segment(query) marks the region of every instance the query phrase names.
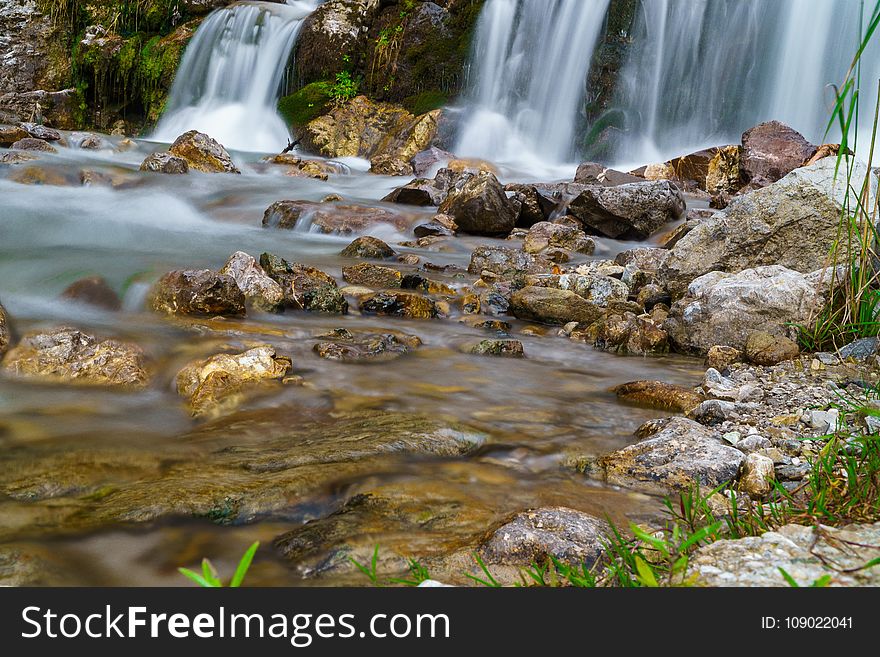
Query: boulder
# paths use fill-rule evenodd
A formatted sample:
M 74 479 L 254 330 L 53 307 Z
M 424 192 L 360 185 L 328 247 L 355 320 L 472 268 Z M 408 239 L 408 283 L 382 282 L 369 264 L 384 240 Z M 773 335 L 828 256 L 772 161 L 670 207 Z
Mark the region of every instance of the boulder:
M 240 172 L 223 146 L 206 134 L 191 130 L 179 136 L 168 149 L 170 153 L 185 160 L 191 169 L 207 173 L 232 173 L 239 174 Z
M 446 191 L 435 186 L 434 180 L 420 178 L 411 181 L 405 185 L 395 189 L 383 198 L 382 201 L 386 202 L 417 206 L 439 206 L 442 202 L 446 195 Z
M 0 124 L 0 147 L 8 148 L 14 143 L 18 141 L 30 137 L 29 133 L 24 129 L 17 125 Z
M 347 314 L 348 304 L 338 287 L 335 278 L 318 269 L 299 263 L 291 263 L 273 254 L 263 253 L 260 258 L 260 265 L 269 277 L 278 283 L 284 295 L 284 303 L 291 307 L 308 311 L 331 314 Z
M 775 265 L 746 270 L 735 274 L 712 272 L 694 280 L 688 288 L 687 295 L 673 304 L 664 326 L 676 351 L 703 356 L 713 346 L 722 344 L 744 351 L 748 336 L 758 327 L 772 335 L 788 337 L 793 331 L 792 325 L 808 323 L 824 307 L 824 298 L 813 281 L 801 274 L 781 266 Z
M 177 270 L 165 274 L 154 286 L 150 295 L 150 304 L 153 310 L 169 314 L 192 315 L 213 315 L 236 316 L 245 314 L 245 296 L 231 276 L 208 270 Z
M 740 146 L 727 146 L 719 148 L 709 163 L 705 180 L 705 189 L 710 195 L 725 194 L 734 194 L 740 190 L 745 183 L 741 164 L 742 150 Z
M 408 292 L 383 292 L 360 300 L 360 308 L 363 313 L 399 317 L 411 319 L 429 319 L 437 317 L 440 313 L 438 308 L 432 300 L 424 296 Z
M 642 380 L 621 384 L 612 390 L 621 400 L 640 405 L 663 410 L 668 410 L 683 413 L 689 413 L 703 402 L 703 396 L 697 393 L 692 389 L 681 386 L 660 381 L 650 381 Z
M 525 280 L 526 285 L 541 287 L 549 287 L 564 290 L 569 290 L 586 300 L 604 309 L 614 302 L 626 301 L 629 294 L 629 288 L 619 280 L 593 271 L 582 274 L 577 272 L 559 275 L 553 274 L 542 274 L 527 276 Z
M 735 479 L 745 455 L 738 450 L 723 444 L 719 435 L 710 429 L 686 418 L 672 418 L 661 430 L 644 440 L 600 458 L 597 464 L 604 470 L 605 478 L 609 484 L 638 489 L 654 493 L 667 494 L 691 490 L 696 480 L 703 487 L 710 489 Z
M 25 129 L 31 138 L 47 141 L 62 141 L 62 135 L 58 130 L 39 123 L 26 122 L 21 124 L 21 127 Z
M 519 250 L 502 247 L 482 246 L 473 251 L 468 269 L 469 274 L 482 275 L 485 271 L 502 279 L 513 279 L 524 276 L 525 274 L 538 273 L 550 270 L 553 264 L 543 258 Z
M 428 223 L 416 225 L 413 230 L 414 234 L 417 238 L 432 236 L 453 236 L 458 231 L 458 227 L 453 218 L 448 215 L 442 214 L 436 214 Z
M 390 258 L 394 256 L 396 252 L 387 244 L 380 239 L 370 236 L 362 236 L 351 242 L 340 254 L 343 257 L 367 259 L 376 259 L 381 260 Z
M 396 156 L 383 153 L 375 156 L 370 161 L 371 165 L 369 171 L 374 174 L 392 176 L 410 176 L 414 172 L 409 162 Z
M 754 126 L 742 135 L 742 169 L 747 180 L 753 184 L 764 185 L 778 181 L 810 159 L 818 147 L 810 143 L 797 131 L 778 121 L 771 121 Z
M 0 95 L 0 112 L 10 113 L 18 117 L 29 117 L 34 113 L 38 105 L 44 121 L 60 129 L 71 130 L 76 128 L 81 115 L 80 105 L 81 101 L 81 96 L 78 90 L 71 88 L 54 91 L 47 91 L 43 89 L 34 89 L 32 84 L 28 89 L 20 92 L 11 91 Z M 35 48 L 30 44 L 29 49 L 38 51 L 34 54 L 45 53 L 45 49 Z M 2 83 L 3 73 L 0 73 L 0 89 L 8 89 Z M 18 66 L 7 66 L 6 68 L 18 69 Z M 68 76 L 69 72 L 65 71 L 64 76 Z
M 316 344 L 313 349 L 320 357 L 330 360 L 346 362 L 383 362 L 395 359 L 415 349 L 422 344 L 421 340 L 416 336 L 394 331 L 386 331 L 381 333 L 363 332 L 353 332 L 342 327 L 329 333 L 317 336 L 323 340 Z
M 454 155 L 435 146 L 430 147 L 415 154 L 410 161 L 414 174 L 420 177 L 428 174 L 434 166 L 446 164 L 455 159 Z
M 679 219 L 684 213 L 686 206 L 684 198 L 676 186 L 667 181 L 650 181 L 622 185 L 614 187 L 587 187 L 569 204 L 568 212 L 582 223 L 585 230 L 616 239 L 633 240 L 644 240 L 668 223 Z
M 63 383 L 77 383 L 86 385 L 140 387 L 148 382 L 144 353 L 136 344 L 115 340 L 102 340 L 72 328 L 61 328 L 49 332 L 37 331 L 25 335 L 16 347 L 8 351 L 2 365 L 3 369 L 9 373 L 29 377 L 35 377 Z
M 0 303 L 0 359 L 1 359 L 9 347 L 12 340 L 12 333 L 8 316 L 4 307 Z
M 327 234 L 349 235 L 353 233 L 363 232 L 382 224 L 387 224 L 399 230 L 404 230 L 409 227 L 409 222 L 404 216 L 385 209 L 349 204 L 321 203 L 309 201 L 285 201 L 275 202 L 265 210 L 262 222 L 263 227 L 287 229 L 312 230 Z
M 626 312 L 622 314 L 613 314 L 599 321 L 587 330 L 591 335 L 594 346 L 599 349 L 624 355 L 643 355 L 662 354 L 669 351 L 668 336 L 665 330 L 648 316 L 638 316 L 631 312 Z
M 269 312 L 278 312 L 284 307 L 285 299 L 284 291 L 278 283 L 266 273 L 254 257 L 242 251 L 238 251 L 231 256 L 220 270 L 220 274 L 232 277 L 247 300 L 256 308 Z
M 587 323 L 593 323 L 602 316 L 602 309 L 597 305 L 588 301 L 572 291 L 545 287 L 528 286 L 513 293 L 510 298 L 510 310 L 514 316 L 520 319 L 550 324 L 566 324 L 570 322 Z
M 150 154 L 146 157 L 140 166 L 140 170 L 168 174 L 186 174 L 189 170 L 189 166 L 186 160 L 169 152 L 158 152 Z
M 281 379 L 287 374 L 291 366 L 290 358 L 277 355 L 274 347 L 270 345 L 262 345 L 238 354 L 218 354 L 206 359 L 191 362 L 178 372 L 176 379 L 176 386 L 179 394 L 189 398 L 193 416 L 201 416 L 221 410 L 228 410 L 240 401 L 243 389 L 268 381 Z
M 67 287 L 61 294 L 62 298 L 83 303 L 109 311 L 117 311 L 121 309 L 123 303 L 116 292 L 112 289 L 104 278 L 96 276 L 79 279 Z
M 353 266 L 343 267 L 342 271 L 343 279 L 350 284 L 376 288 L 400 288 L 403 276 L 400 271 L 391 267 L 370 263 L 361 263 Z
M 785 336 L 775 335 L 761 331 L 756 331 L 748 335 L 745 345 L 745 356 L 749 363 L 761 366 L 772 366 L 784 361 L 795 360 L 800 354 L 800 349 L 797 343 Z
M 517 220 L 517 213 L 513 205 L 506 195 L 502 186 L 493 174 L 486 172 L 478 174 L 461 174 L 455 181 L 446 198 L 439 208 L 439 212 L 453 217 L 461 232 L 483 235 L 506 235 L 514 228 Z
M 673 246 L 660 269 L 660 277 L 675 297 L 681 296 L 691 281 L 704 274 L 714 271 L 735 273 L 746 269 L 767 265 L 779 265 L 801 272 L 812 272 L 826 266 L 832 243 L 837 239 L 841 208 L 847 193 L 845 176 L 835 179 L 835 160 L 827 158 L 805 168 L 797 169 L 778 182 L 734 199 L 726 209 L 701 220 Z M 857 164 L 855 179 L 862 180 L 866 168 Z
M 623 172 L 608 168 L 601 164 L 593 162 L 587 162 L 579 165 L 574 178 L 575 183 L 587 185 L 599 185 L 611 187 L 632 183 L 643 182 L 644 178 L 628 173 Z
M 723 373 L 731 364 L 742 362 L 743 358 L 743 352 L 736 348 L 724 345 L 716 345 L 709 348 L 705 362 L 705 366 L 716 370 Z
M 546 507 L 519 513 L 507 521 L 484 540 L 479 550 L 482 557 L 487 564 L 501 564 L 528 567 L 535 565 L 544 566 L 552 557 L 561 563 L 580 568 L 591 568 L 604 552 L 604 546 L 611 535 L 611 529 L 607 522 L 589 514 L 565 507 Z
M 57 149 L 46 141 L 41 139 L 30 137 L 26 137 L 15 142 L 11 146 L 11 148 L 16 150 L 31 151 L 36 151 L 52 153 L 57 153 Z
M 595 251 L 595 242 L 580 229 L 569 226 L 542 221 L 534 224 L 526 235 L 522 249 L 528 253 L 537 254 L 552 248 L 559 248 L 583 254 L 590 255 Z

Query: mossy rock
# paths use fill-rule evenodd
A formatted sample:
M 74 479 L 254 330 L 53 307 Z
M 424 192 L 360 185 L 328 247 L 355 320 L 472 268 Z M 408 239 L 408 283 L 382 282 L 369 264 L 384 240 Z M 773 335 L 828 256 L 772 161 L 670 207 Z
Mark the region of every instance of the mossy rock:
M 325 113 L 330 102 L 330 96 L 327 82 L 322 81 L 309 84 L 293 94 L 281 98 L 278 104 L 279 111 L 288 124 L 295 126 L 304 126 L 312 120 Z
M 443 107 L 447 105 L 449 100 L 449 95 L 443 91 L 435 90 L 423 92 L 407 98 L 402 101 L 403 106 L 414 115 L 421 115 Z

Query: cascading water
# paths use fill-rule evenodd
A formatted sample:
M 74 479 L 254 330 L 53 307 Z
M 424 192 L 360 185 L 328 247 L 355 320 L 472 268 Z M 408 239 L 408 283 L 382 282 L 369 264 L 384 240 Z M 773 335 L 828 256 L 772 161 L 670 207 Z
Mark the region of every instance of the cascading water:
M 185 131 L 194 129 L 207 133 L 229 148 L 242 151 L 276 152 L 287 144 L 289 131 L 276 109 L 282 78 L 297 36 L 305 18 L 320 4 L 320 0 L 299 0 L 281 4 L 258 2 L 239 3 L 214 11 L 201 25 L 186 50 L 172 87 L 167 107 L 152 137 L 159 141 L 171 141 Z
M 816 143 L 821 142 L 833 102 L 833 93 L 828 85 L 842 81 L 858 44 L 862 0 L 653 0 L 642 4 L 641 18 L 633 34 L 633 44 L 628 62 L 623 71 L 616 106 L 627 118 L 624 136 L 616 146 L 617 159 L 632 163 L 655 161 L 710 145 L 738 142 L 743 131 L 760 122 L 776 118 L 792 126 Z M 875 41 L 863 58 L 863 117 L 872 114 L 880 69 L 880 48 Z
M 574 136 L 585 92 L 585 85 L 593 53 L 610 0 L 488 0 L 479 20 L 472 60 L 475 79 L 467 100 L 456 149 L 458 155 L 484 158 L 501 163 L 527 163 L 534 169 L 536 162 L 564 163 L 574 155 Z

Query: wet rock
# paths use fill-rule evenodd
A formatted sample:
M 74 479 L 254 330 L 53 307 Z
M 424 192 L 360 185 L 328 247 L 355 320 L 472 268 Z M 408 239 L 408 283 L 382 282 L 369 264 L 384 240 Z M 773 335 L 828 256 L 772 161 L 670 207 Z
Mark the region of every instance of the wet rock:
M 436 147 L 432 146 L 415 154 L 410 161 L 413 171 L 416 176 L 422 176 L 427 175 L 434 166 L 445 164 L 456 158 L 453 154 Z
M 60 129 L 75 129 L 80 116 L 81 97 L 76 89 L 70 88 L 57 91 L 48 91 L 36 88 L 39 84 L 35 81 L 28 84 L 27 88 L 19 92 L 12 91 L 0 95 L 0 114 L 6 114 L 5 122 L 13 122 L 13 117 L 29 117 L 39 103 L 44 121 Z M 43 138 L 41 134 L 58 134 L 56 130 L 40 125 L 42 129 L 32 136 Z M 22 124 L 30 133 L 32 127 L 38 127 L 33 123 Z M 62 84 L 67 80 L 59 79 L 58 84 Z M 8 89 L 0 82 L 0 89 Z M 5 68 L 19 68 L 13 65 Z M 0 12 L 4 7 L 0 6 Z
M 587 513 L 564 507 L 548 507 L 518 513 L 489 536 L 480 547 L 480 554 L 486 563 L 515 565 L 529 567 L 535 564 L 543 565 L 552 557 L 561 563 L 579 567 L 591 568 L 604 552 L 604 545 L 611 533 L 608 523 Z
M 735 363 L 742 362 L 743 356 L 743 352 L 736 348 L 724 345 L 716 345 L 709 348 L 705 362 L 706 368 L 713 368 L 723 373 L 731 365 Z
M 739 489 L 749 495 L 753 499 L 763 499 L 772 491 L 775 478 L 774 461 L 768 457 L 755 453 L 751 453 L 742 461 L 739 485 Z
M 745 183 L 741 164 L 742 150 L 740 146 L 726 146 L 718 149 L 709 164 L 705 181 L 706 192 L 713 195 L 722 194 L 734 194 L 740 190 Z
M 435 185 L 434 180 L 418 178 L 401 187 L 397 188 L 384 197 L 381 201 L 386 202 L 417 206 L 439 206 L 442 202 L 446 195 L 445 190 L 439 188 Z
M 441 214 L 437 214 L 427 223 L 415 226 L 414 231 L 415 236 L 419 238 L 433 236 L 452 236 L 458 231 L 458 227 L 453 218 L 448 215 Z
M 391 247 L 381 240 L 377 238 L 369 236 L 363 236 L 356 239 L 339 254 L 344 257 L 381 260 L 393 257 L 396 253 Z
M 220 270 L 219 274 L 231 276 L 246 298 L 254 307 L 267 312 L 278 312 L 284 307 L 285 299 L 284 291 L 279 284 L 265 272 L 255 258 L 244 252 L 238 251 L 231 256 Z
M 62 134 L 57 130 L 42 124 L 27 122 L 21 124 L 21 127 L 25 129 L 32 138 L 47 141 L 62 141 Z
M 595 250 L 595 242 L 582 231 L 576 228 L 542 221 L 534 224 L 530 229 L 524 240 L 523 249 L 526 253 L 538 254 L 550 248 L 559 248 L 588 255 L 592 254 Z
M 621 400 L 653 408 L 684 413 L 689 413 L 703 402 L 703 396 L 688 388 L 660 381 L 650 381 L 645 380 L 621 384 L 612 390 Z
M 526 276 L 525 281 L 526 286 L 547 287 L 572 291 L 584 299 L 600 307 L 605 308 L 616 301 L 625 302 L 629 294 L 629 288 L 622 282 L 614 278 L 597 273 L 594 269 L 587 273 L 549 274 L 539 274 Z
M 37 160 L 39 157 L 27 152 L 13 151 L 0 154 L 0 165 L 14 165 Z
M 402 289 L 419 291 L 431 295 L 437 295 L 456 296 L 456 291 L 444 283 L 432 279 L 426 278 L 419 274 L 406 274 L 401 280 L 400 285 Z
M 667 181 L 633 183 L 612 187 L 586 187 L 569 205 L 568 212 L 582 223 L 585 230 L 616 239 L 635 240 L 646 239 L 665 225 L 680 218 L 684 213 L 686 206 L 683 196 L 677 187 Z
M 682 295 L 693 280 L 712 271 L 736 273 L 750 268 L 768 265 L 780 265 L 802 273 L 815 271 L 826 267 L 831 246 L 837 238 L 841 206 L 847 194 L 845 180 L 835 180 L 835 161 L 829 158 L 793 172 L 777 183 L 734 199 L 728 208 L 696 223 L 688 233 L 677 242 L 661 265 L 660 278 L 676 299 Z M 857 164 L 855 179 L 862 179 L 858 173 L 866 170 Z
M 99 135 L 91 133 L 76 133 L 75 135 L 71 135 L 71 139 L 75 141 L 77 146 L 81 149 L 88 150 L 99 150 L 112 148 L 111 144 Z
M 169 174 L 186 174 L 189 170 L 189 166 L 186 160 L 168 152 L 156 152 L 147 156 L 140 166 L 140 171 L 146 171 Z
M 343 268 L 342 274 L 345 281 L 354 285 L 359 285 L 377 288 L 397 288 L 401 287 L 402 274 L 399 270 L 386 266 L 369 263 L 362 263 L 360 264 Z
M 587 323 L 593 323 L 601 317 L 602 309 L 597 305 L 590 302 L 569 290 L 528 286 L 513 293 L 510 298 L 510 310 L 516 317 L 520 319 L 550 324 L 566 324 L 570 322 Z
M 734 479 L 745 456 L 738 450 L 723 444 L 715 432 L 693 421 L 683 418 L 673 418 L 658 432 L 649 438 L 600 458 L 597 463 L 604 471 L 606 479 L 610 484 L 665 494 L 692 489 L 695 481 L 710 489 Z
M 11 335 L 12 333 L 8 316 L 6 311 L 0 303 L 0 360 L 8 349 L 12 339 Z
M 153 287 L 150 297 L 150 305 L 153 310 L 169 314 L 192 315 L 217 315 L 236 316 L 245 314 L 245 296 L 231 276 L 208 270 L 177 270 L 165 274 Z
M 747 361 L 755 365 L 768 366 L 775 365 L 784 361 L 793 360 L 799 356 L 800 349 L 797 343 L 784 336 L 774 335 L 761 331 L 757 331 L 750 334 L 746 340 L 745 349 L 745 354 Z
M 514 193 L 510 198 L 514 205 L 519 205 L 518 217 L 516 221 L 516 226 L 522 228 L 530 228 L 538 223 L 549 220 L 556 208 L 557 204 L 556 200 L 547 197 L 534 185 L 511 183 L 504 186 L 505 191 Z
M 412 319 L 430 319 L 436 317 L 440 314 L 436 304 L 430 299 L 421 295 L 407 292 L 389 292 L 376 294 L 360 301 L 360 310 L 367 314 L 394 316 Z
M 262 219 L 262 226 L 285 229 L 306 228 L 327 234 L 349 235 L 353 233 L 364 232 L 380 224 L 388 224 L 399 230 L 405 230 L 410 224 L 405 217 L 385 209 L 346 204 L 330 204 L 305 201 L 278 201 L 267 208 Z
M 487 356 L 497 356 L 519 358 L 525 357 L 523 343 L 519 340 L 501 339 L 486 339 L 469 348 L 469 352 L 476 355 Z
M 25 335 L 17 345 L 7 353 L 2 365 L 3 369 L 9 373 L 29 377 L 36 377 L 64 383 L 78 383 L 87 385 L 140 387 L 148 382 L 143 351 L 135 344 L 114 340 L 102 340 L 71 328 L 61 328 L 50 332 L 36 331 Z
M 11 146 L 12 149 L 27 151 L 36 151 L 52 153 L 57 153 L 57 149 L 47 142 L 41 139 L 27 137 L 14 142 Z
M 383 362 L 397 358 L 412 351 L 422 344 L 421 340 L 416 336 L 393 331 L 379 333 L 363 332 L 354 332 L 341 328 L 317 337 L 326 339 L 314 345 L 314 350 L 320 357 L 330 360 L 346 362 Z
M 447 214 L 453 217 L 461 232 L 483 235 L 506 235 L 514 228 L 517 218 L 517 213 L 496 177 L 490 173 L 482 173 L 477 175 L 463 174 L 457 179 L 439 209 L 440 213 Z
M 748 181 L 764 185 L 778 181 L 808 160 L 816 152 L 817 147 L 811 144 L 798 132 L 778 121 L 770 121 L 754 127 L 745 132 L 742 137 L 742 169 Z
M 299 263 L 290 263 L 279 257 L 269 253 L 263 253 L 260 258 L 260 265 L 269 277 L 278 283 L 284 295 L 284 303 L 293 308 L 314 312 L 333 314 L 347 314 L 348 304 L 333 277 L 318 269 Z
M 632 183 L 643 182 L 644 178 L 627 173 L 608 168 L 601 164 L 593 162 L 587 162 L 579 165 L 574 178 L 575 183 L 590 185 L 601 185 L 611 187 Z
M 75 281 L 61 293 L 62 298 L 84 303 L 99 308 L 110 311 L 117 311 L 121 309 L 122 303 L 118 295 L 109 285 L 105 279 L 99 276 L 92 276 Z
M 788 525 L 760 536 L 733 540 L 721 540 L 700 548 L 689 561 L 689 575 L 696 575 L 700 583 L 707 586 L 725 586 L 790 587 L 780 570 L 785 570 L 801 587 L 807 587 L 828 575 L 830 586 L 880 586 L 880 568 L 864 569 L 864 565 L 880 557 L 880 523 L 851 525 L 841 528 Z
M 658 285 L 650 283 L 639 289 L 636 298 L 636 302 L 645 309 L 646 312 L 650 312 L 657 306 L 661 305 L 667 308 L 672 304 L 671 296 L 665 289 Z
M 612 314 L 600 321 L 588 330 L 592 337 L 593 345 L 599 349 L 624 355 L 641 355 L 662 354 L 669 351 L 668 336 L 660 326 L 648 317 L 637 316 L 628 312 L 623 314 Z
M 522 251 L 503 247 L 480 246 L 472 254 L 468 269 L 469 273 L 479 275 L 488 272 L 502 279 L 513 279 L 531 273 L 538 273 L 549 270 L 552 266 L 550 262 L 544 259 Z
M 247 388 L 273 380 L 279 380 L 287 374 L 292 364 L 289 358 L 277 355 L 274 347 L 270 345 L 262 345 L 238 354 L 218 354 L 204 360 L 193 361 L 180 370 L 176 377 L 176 386 L 179 394 L 189 398 L 192 415 L 197 416 L 229 410 L 240 402 L 243 391 Z
M 169 152 L 173 155 L 183 158 L 191 169 L 207 173 L 240 173 L 225 148 L 215 140 L 203 133 L 191 130 L 178 137 L 170 147 Z
M 381 154 L 373 157 L 370 161 L 371 166 L 369 171 L 377 175 L 398 176 L 407 176 L 412 175 L 413 171 L 412 167 L 409 162 L 393 155 L 385 154 Z
M 668 253 L 668 249 L 658 248 L 644 247 L 625 251 L 618 254 L 614 260 L 615 264 L 625 267 L 632 267 L 638 270 L 654 273 L 658 271 L 664 259 Z
M 0 147 L 7 148 L 11 146 L 14 143 L 29 137 L 29 133 L 18 125 L 14 125 L 0 124 Z
M 741 350 L 745 348 L 748 336 L 758 327 L 772 335 L 787 336 L 791 330 L 791 325 L 807 323 L 823 306 L 824 300 L 811 280 L 799 273 L 780 266 L 767 266 L 743 271 L 737 274 L 728 274 L 715 271 L 700 277 L 689 286 L 687 295 L 672 306 L 669 317 L 664 326 L 675 349 L 683 353 L 704 354 L 713 346 L 721 343 Z

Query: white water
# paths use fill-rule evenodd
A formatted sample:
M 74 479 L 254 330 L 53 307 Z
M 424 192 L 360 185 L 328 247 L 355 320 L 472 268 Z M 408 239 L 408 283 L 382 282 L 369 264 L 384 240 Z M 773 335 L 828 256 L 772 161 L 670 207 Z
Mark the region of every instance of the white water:
M 586 80 L 592 56 L 608 5 L 608 0 L 488 0 L 479 20 L 472 59 L 473 83 L 466 102 L 465 113 L 455 152 L 459 156 L 480 157 L 499 163 L 529 166 L 533 170 L 547 164 L 560 164 L 570 161 L 575 154 L 574 135 L 585 93 Z
M 623 72 L 617 105 L 627 116 L 627 133 L 617 149 L 618 158 L 630 162 L 658 161 L 705 146 L 738 142 L 743 131 L 762 121 L 776 119 L 791 125 L 815 143 L 822 143 L 834 98 L 830 85 L 841 83 L 858 46 L 861 0 L 654 0 L 644 3 L 645 10 L 635 32 L 631 56 Z M 869 119 L 873 114 L 880 71 L 880 46 L 875 35 L 874 43 L 863 56 L 861 138 L 866 139 Z
M 171 90 L 167 109 L 157 125 L 152 138 L 168 143 L 184 132 L 195 129 L 208 134 L 230 149 L 255 152 L 277 152 L 285 146 L 290 135 L 287 126 L 276 110 L 282 78 L 298 33 L 306 17 L 320 4 L 320 0 L 297 0 L 282 4 L 257 2 L 239 3 L 216 10 L 202 23 L 185 52 Z

